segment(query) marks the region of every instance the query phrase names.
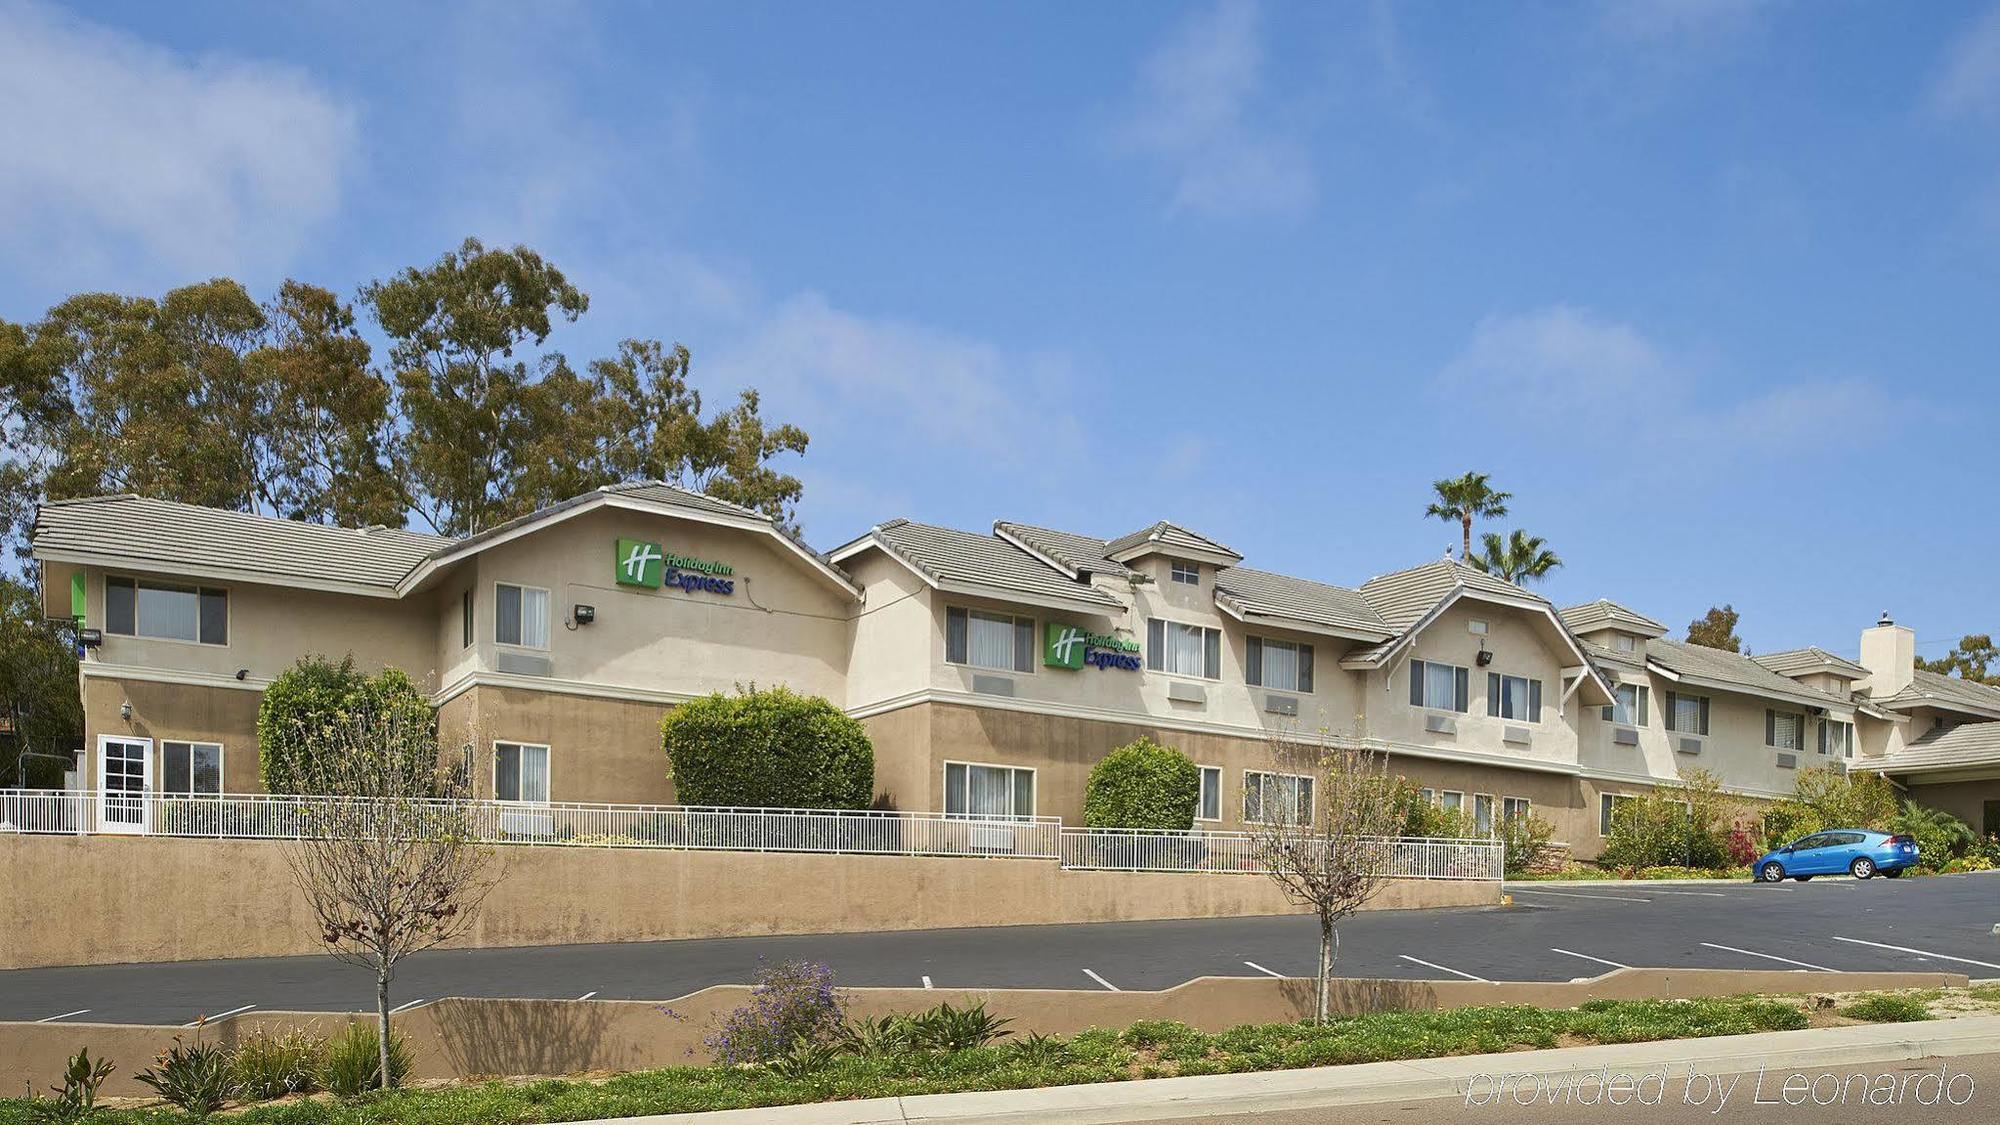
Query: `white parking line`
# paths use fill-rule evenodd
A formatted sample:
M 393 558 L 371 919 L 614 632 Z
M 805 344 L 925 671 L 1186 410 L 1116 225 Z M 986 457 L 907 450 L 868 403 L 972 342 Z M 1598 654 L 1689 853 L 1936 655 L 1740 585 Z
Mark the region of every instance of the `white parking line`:
M 587 1001 L 599 994 L 597 990 L 588 992 L 577 998 L 580 1001 Z
M 419 999 L 410 1001 L 389 1010 L 392 1015 L 413 1007 L 430 1002 L 426 999 Z M 584 999 L 588 999 L 587 995 Z
M 1728 895 L 1722 892 L 1692 891 L 1675 890 L 1656 888 L 1648 888 L 1648 894 L 1657 894 L 1712 897 L 1728 897 Z
M 1631 968 L 1631 966 L 1622 963 L 1564 949 L 1555 947 L 1550 947 L 1553 952 L 1618 968 Z
M 214 1022 L 256 1008 L 256 1004 L 249 1004 L 211 1016 L 206 1016 L 183 1025 L 183 1028 L 192 1028 L 200 1026 L 205 1023 Z
M 1491 983 L 1485 978 L 1407 955 L 1398 954 L 1403 959 L 1421 965 L 1471 980 Z
M 1701 942 L 1697 944 L 1711 948 L 1802 967 L 1807 969 L 1826 972 L 1836 971 L 1823 966 L 1782 957 L 1715 943 Z
M 1088 976 L 1106 989 L 1112 991 L 1121 991 L 1118 987 L 1110 983 L 1094 971 L 1088 968 L 1083 968 L 1083 973 Z
M 1999 964 L 1916 949 L 1857 939 L 1835 936 L 1834 940 L 1892 950 L 1928 957 L 1991 968 L 2000 969 Z
M 1274 978 L 1284 979 L 1284 975 L 1274 971 L 1255 962 L 1245 960 L 1243 964 L 1261 973 Z
M 1589 894 L 1574 892 L 1513 890 L 1509 893 L 1592 899 L 1601 899 L 1609 901 L 1632 902 L 1647 903 L 1650 899 L 1637 897 Z
M 75 1016 L 89 1013 L 91 1009 L 82 1009 L 49 1017 L 34 1022 L 41 1023 L 47 1023 L 69 1018 Z
M 920 978 L 922 983 L 922 987 L 927 990 L 932 990 L 934 987 L 931 976 L 925 975 Z

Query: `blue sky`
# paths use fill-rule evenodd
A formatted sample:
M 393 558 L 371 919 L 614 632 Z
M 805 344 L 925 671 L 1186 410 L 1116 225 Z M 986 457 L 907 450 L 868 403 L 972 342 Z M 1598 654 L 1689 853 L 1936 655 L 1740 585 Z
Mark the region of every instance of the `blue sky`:
M 1997 631 L 1992 437 L 2000 420 L 2000 5 L 1628 1 L 1620 4 L 482 4 L 95 4 L 75 10 L 0 1 L 0 316 L 25 320 L 80 288 L 148 292 L 223 273 L 265 292 L 289 275 L 347 290 L 476 236 L 541 249 L 593 295 L 592 312 L 550 344 L 585 359 L 632 335 L 683 341 L 713 403 L 756 385 L 770 415 L 808 428 L 803 525 L 823 548 L 897 515 L 979 530 L 1004 517 L 1111 536 L 1168 517 L 1230 543 L 1258 566 L 1344 584 L 1440 555 L 1457 531 L 1420 518 L 1432 479 L 1480 468 L 1516 494 L 1510 526 L 1545 535 L 1569 563 L 1543 587 L 1560 604 L 1608 595 L 1679 627 L 1713 602 L 1733 602 L 1755 650 L 1815 643 L 1851 654 L 1858 630 L 1889 608 L 1934 656 L 1965 631 Z

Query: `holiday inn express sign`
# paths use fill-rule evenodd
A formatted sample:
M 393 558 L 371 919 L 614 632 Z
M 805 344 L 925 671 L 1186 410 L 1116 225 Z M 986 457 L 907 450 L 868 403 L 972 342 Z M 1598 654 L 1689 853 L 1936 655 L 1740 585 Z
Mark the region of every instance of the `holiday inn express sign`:
M 1045 626 L 1044 665 L 1050 667 L 1080 669 L 1086 665 L 1099 668 L 1140 669 L 1140 646 L 1136 641 L 1115 636 L 1091 633 L 1076 627 L 1051 621 Z
M 686 592 L 701 591 L 726 595 L 734 593 L 733 567 L 724 563 L 667 553 L 660 543 L 621 538 L 615 542 L 614 573 L 617 584 L 653 588 L 677 588 Z

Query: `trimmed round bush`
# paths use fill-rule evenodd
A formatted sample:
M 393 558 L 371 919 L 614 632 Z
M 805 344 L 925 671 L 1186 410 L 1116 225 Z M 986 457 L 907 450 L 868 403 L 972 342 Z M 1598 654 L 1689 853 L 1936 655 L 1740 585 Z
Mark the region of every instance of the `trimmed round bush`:
M 675 706 L 662 721 L 663 741 L 679 803 L 697 806 L 862 809 L 869 807 L 873 791 L 874 759 L 872 744 L 861 724 L 823 698 L 800 695 L 783 688 L 739 690 L 736 695 L 714 694 Z
M 1161 831 L 1183 831 L 1191 828 L 1199 798 L 1199 769 L 1183 752 L 1143 738 L 1112 751 L 1092 770 L 1087 783 L 1084 807 L 1084 824 L 1090 827 L 1139 829 Z
M 402 670 L 390 667 L 370 678 L 356 669 L 351 655 L 335 662 L 321 656 L 306 656 L 277 677 L 264 691 L 258 712 L 257 729 L 260 774 L 266 791 L 275 794 L 310 793 L 316 770 L 316 756 L 326 744 L 320 733 L 361 713 L 385 714 L 399 712 L 405 721 L 435 731 L 435 714 L 417 684 Z M 434 739 L 412 739 L 410 758 L 402 764 L 419 783 L 433 776 L 438 764 Z

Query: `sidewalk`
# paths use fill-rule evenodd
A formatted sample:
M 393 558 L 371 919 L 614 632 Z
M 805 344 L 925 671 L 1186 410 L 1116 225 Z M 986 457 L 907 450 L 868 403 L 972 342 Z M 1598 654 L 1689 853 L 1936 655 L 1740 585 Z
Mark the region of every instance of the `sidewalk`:
M 2000 1015 L 1904 1024 L 1888 1024 L 1366 1064 L 1340 1067 L 1108 1083 L 1014 1091 L 943 1094 L 621 1119 L 619 1125 L 882 1125 L 932 1121 L 954 1125 L 1080 1125 L 1462 1097 L 1474 1076 L 1535 1075 L 1546 1079 L 1607 1069 L 1636 1077 L 1668 1067 L 1667 1089 L 1678 1098 L 1691 1067 L 1706 1075 L 1740 1074 L 1766 1068 L 1775 1072 L 1838 1070 L 1938 1056 L 1962 1056 L 2000 1052 Z M 1751 1088 L 1746 1084 L 1737 1096 L 1747 1101 Z

